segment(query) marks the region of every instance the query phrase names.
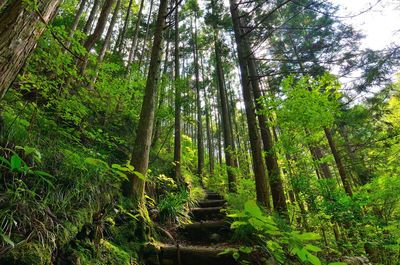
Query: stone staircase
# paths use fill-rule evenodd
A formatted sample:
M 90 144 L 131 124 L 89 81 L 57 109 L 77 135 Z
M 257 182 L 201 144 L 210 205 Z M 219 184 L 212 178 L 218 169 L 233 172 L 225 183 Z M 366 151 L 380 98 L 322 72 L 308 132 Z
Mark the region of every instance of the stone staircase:
M 226 202 L 219 194 L 211 191 L 206 191 L 206 198 L 199 202 L 199 207 L 190 209 L 193 223 L 184 225 L 178 228 L 177 233 L 177 240 L 176 244 L 170 244 L 160 245 L 157 250 L 158 254 L 157 261 L 146 263 L 146 265 L 232 265 L 239 264 L 233 259 L 231 254 L 219 254 L 230 246 L 228 243 L 232 235 L 229 224 L 226 219 L 226 215 L 222 210 L 224 209 Z

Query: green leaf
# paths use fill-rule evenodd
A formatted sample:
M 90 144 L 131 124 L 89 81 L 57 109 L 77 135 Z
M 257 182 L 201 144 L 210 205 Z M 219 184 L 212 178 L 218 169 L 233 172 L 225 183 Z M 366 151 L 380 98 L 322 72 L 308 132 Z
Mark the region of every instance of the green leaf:
M 10 162 L 11 170 L 21 171 L 21 166 L 23 162 L 23 161 L 18 155 L 14 154 L 13 154 L 10 160 L 11 164 Z
M 309 244 L 308 243 L 305 247 L 308 251 L 317 252 L 322 251 L 322 249 L 316 246 Z
M 331 263 L 327 264 L 329 265 L 348 265 L 346 263 L 342 262 L 333 262 Z
M 54 189 L 55 188 L 54 184 L 47 178 L 54 178 L 53 176 L 46 172 L 42 171 L 32 171 L 33 174 L 40 177 L 43 181 L 45 181 L 48 185 Z
M 144 176 L 142 173 L 141 173 L 137 171 L 132 172 L 140 179 L 144 181 L 146 180 L 145 174 Z
M 6 235 L 2 232 L 0 230 L 0 235 L 3 241 L 12 246 L 13 248 L 15 245 L 15 243 Z
M 321 236 L 319 234 L 308 232 L 310 233 L 303 233 L 298 235 L 297 237 L 302 240 L 309 241 L 313 240 L 317 240 L 321 239 Z
M 11 165 L 9 161 L 5 158 L 1 156 L 0 159 L 0 161 L 7 165 L 10 169 L 11 167 Z
M 261 210 L 258 206 L 256 202 L 252 200 L 250 200 L 246 202 L 244 206 L 244 210 L 250 214 L 255 217 L 260 218 L 264 215 L 263 214 Z
M 88 165 L 99 166 L 106 168 L 109 168 L 108 164 L 104 161 L 103 160 L 90 157 L 88 157 L 84 159 L 85 163 L 90 164 Z
M 254 250 L 250 247 L 242 246 L 239 248 L 239 251 L 247 254 L 249 254 Z
M 321 262 L 318 257 L 309 253 L 308 252 L 307 257 L 308 261 L 314 265 L 321 265 Z
M 231 224 L 231 229 L 235 229 L 239 227 L 244 225 L 248 225 L 248 223 L 246 222 L 240 221 L 236 221 Z

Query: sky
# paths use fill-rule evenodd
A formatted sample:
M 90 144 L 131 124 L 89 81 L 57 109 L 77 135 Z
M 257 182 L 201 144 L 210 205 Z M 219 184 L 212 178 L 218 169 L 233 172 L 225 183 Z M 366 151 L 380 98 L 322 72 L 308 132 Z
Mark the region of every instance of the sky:
M 360 15 L 350 18 L 342 18 L 347 23 L 353 25 L 354 28 L 361 31 L 366 36 L 362 43 L 363 48 L 380 49 L 384 48 L 393 42 L 400 43 L 400 0 L 331 0 L 331 2 L 336 4 L 340 7 L 339 12 L 339 16 Z M 372 9 L 364 13 L 361 12 L 368 10 L 372 5 Z

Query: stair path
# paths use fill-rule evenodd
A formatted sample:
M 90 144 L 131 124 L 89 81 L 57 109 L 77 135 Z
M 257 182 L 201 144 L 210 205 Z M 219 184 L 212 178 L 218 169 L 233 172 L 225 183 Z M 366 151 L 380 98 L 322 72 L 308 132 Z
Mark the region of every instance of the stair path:
M 225 213 L 220 211 L 224 209 L 226 202 L 220 194 L 210 191 L 206 191 L 206 198 L 199 202 L 199 207 L 191 208 L 191 215 L 193 223 L 184 225 L 178 228 L 177 245 L 160 245 L 158 256 L 159 265 L 234 265 L 238 264 L 233 258 L 231 254 L 226 254 L 220 255 L 229 245 L 229 241 L 232 235 L 229 223 L 227 222 Z

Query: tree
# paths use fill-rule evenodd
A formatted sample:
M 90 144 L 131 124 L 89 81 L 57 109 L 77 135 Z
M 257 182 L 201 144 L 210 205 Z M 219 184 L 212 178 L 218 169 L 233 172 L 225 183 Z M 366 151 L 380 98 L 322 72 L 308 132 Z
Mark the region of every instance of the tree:
M 217 13 L 221 7 L 216 5 L 218 4 L 214 1 L 211 1 L 211 5 L 212 13 L 210 18 L 213 29 L 214 44 L 215 64 L 215 69 L 219 94 L 219 98 L 221 106 L 221 116 L 223 133 L 224 141 L 224 146 L 225 162 L 227 166 L 228 183 L 229 191 L 234 193 L 235 189 L 236 175 L 237 161 L 234 157 L 235 153 L 235 147 L 232 130 L 232 126 L 230 116 L 227 92 L 225 81 L 222 59 L 222 43 L 219 36 L 218 25 L 218 19 L 220 20 Z
M 175 91 L 175 102 L 174 137 L 174 176 L 176 181 L 180 181 L 182 176 L 181 169 L 181 158 L 182 154 L 181 145 L 181 132 L 182 128 L 181 107 L 181 101 L 182 101 L 181 97 L 180 76 L 180 71 L 179 62 L 180 58 L 179 47 L 179 4 L 178 0 L 175 0 L 175 22 L 174 45 L 174 69 Z
M 38 38 L 46 28 L 46 26 L 56 14 L 58 7 L 61 1 L 59 0 L 49 0 L 41 1 L 38 6 L 28 5 L 24 0 L 18 0 L 8 3 L 0 14 L 0 100 L 1 100 L 27 59 L 34 49 Z M 45 26 L 39 24 L 44 22 Z
M 139 122 L 135 141 L 132 156 L 131 163 L 139 174 L 131 175 L 130 178 L 129 195 L 135 200 L 137 200 L 140 206 L 144 206 L 144 199 L 145 177 L 147 173 L 149 160 L 149 156 L 154 119 L 155 115 L 156 103 L 157 87 L 160 75 L 160 65 L 163 40 L 163 33 L 166 23 L 168 0 L 160 0 L 159 12 L 158 12 L 153 42 L 149 69 L 146 82 L 145 93 L 141 110 Z
M 82 0 L 77 11 L 72 25 L 68 37 L 71 38 L 73 37 L 76 30 L 78 26 L 79 22 L 84 10 L 87 0 Z M 71 43 L 69 40 L 66 44 L 66 46 L 68 49 Z
M 117 0 L 116 6 L 115 6 L 113 15 L 108 29 L 106 35 L 105 39 L 99 54 L 96 65 L 94 72 L 95 71 L 93 78 L 90 84 L 89 83 L 90 88 L 93 88 L 94 84 L 96 83 L 99 71 L 99 69 L 104 59 L 106 52 L 108 49 L 110 45 L 112 35 L 115 24 L 116 23 L 118 14 L 120 7 L 121 0 Z
M 246 38 L 242 36 L 242 26 L 240 20 L 239 8 L 236 0 L 230 0 L 230 8 L 237 47 L 238 58 L 241 74 L 241 80 L 242 90 L 245 106 L 251 148 L 253 161 L 253 169 L 255 177 L 256 185 L 257 201 L 261 204 L 268 208 L 270 208 L 268 179 L 266 173 L 264 162 L 262 156 L 262 148 L 261 150 L 262 142 L 258 131 L 257 122 L 255 111 L 255 105 L 249 81 L 250 81 L 247 62 L 247 59 L 250 54 L 249 46 Z

